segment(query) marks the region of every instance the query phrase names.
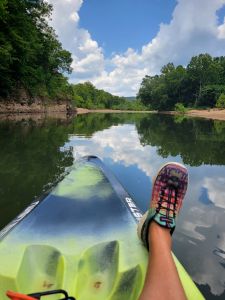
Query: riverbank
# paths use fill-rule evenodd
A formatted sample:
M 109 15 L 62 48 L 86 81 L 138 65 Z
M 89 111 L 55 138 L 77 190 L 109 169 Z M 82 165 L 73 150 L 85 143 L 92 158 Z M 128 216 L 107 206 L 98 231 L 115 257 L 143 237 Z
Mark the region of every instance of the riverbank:
M 208 119 L 225 121 L 225 109 L 221 110 L 217 109 L 199 110 L 195 109 L 197 110 L 192 109 L 194 110 L 189 110 L 185 113 L 183 114 L 184 116 L 193 117 L 203 118 Z M 159 112 L 163 114 L 177 115 L 181 115 L 181 113 L 174 111 L 165 111 L 163 112 Z
M 189 110 L 185 115 L 192 117 L 199 117 L 209 119 L 217 120 L 221 120 L 225 121 L 225 109 L 223 110 L 214 109 L 211 109 L 207 110 Z M 103 109 L 99 109 L 95 110 L 93 109 L 77 108 L 77 114 L 98 113 L 158 113 L 155 111 L 137 111 L 121 110 Z M 169 111 L 167 112 L 161 112 L 159 113 L 176 115 L 180 114 L 174 111 Z
M 207 110 L 191 110 L 186 113 L 186 115 L 193 117 L 199 117 L 208 119 L 219 120 L 225 121 L 225 109 L 221 110 L 217 109 L 211 109 Z
M 76 108 L 76 114 L 80 114 L 95 113 L 156 113 L 156 111 L 138 111 L 126 110 L 122 110 L 106 109 L 90 109 L 80 108 Z
M 30 114 L 35 114 L 38 119 L 38 114 L 47 114 L 48 116 L 52 115 L 54 116 L 56 115 L 62 117 L 62 114 L 65 114 L 65 119 L 67 113 L 72 114 L 74 113 L 78 115 L 92 113 L 149 113 L 153 114 L 158 112 L 156 111 L 138 111 L 124 110 L 102 109 L 96 109 L 76 108 L 72 108 L 70 103 L 66 102 L 56 103 L 58 102 L 45 104 L 41 102 L 35 102 L 29 105 L 15 102 L 4 103 L 0 102 L 0 113 L 1 119 L 7 117 L 7 119 L 14 119 L 16 115 L 21 115 L 22 120 L 26 115 L 30 116 Z M 197 117 L 209 119 L 225 121 L 225 109 L 221 110 L 217 109 L 210 109 L 208 110 L 190 110 L 185 113 L 186 116 L 193 117 Z M 180 113 L 173 111 L 164 111 L 159 113 L 166 114 L 178 115 Z

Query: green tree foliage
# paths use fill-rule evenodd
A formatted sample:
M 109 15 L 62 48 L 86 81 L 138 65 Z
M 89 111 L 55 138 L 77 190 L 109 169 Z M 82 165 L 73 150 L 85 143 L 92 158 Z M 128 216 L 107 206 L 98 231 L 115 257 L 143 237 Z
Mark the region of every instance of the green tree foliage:
M 130 101 L 122 97 L 116 96 L 109 93 L 103 90 L 96 89 L 93 84 L 89 82 L 87 82 L 80 84 L 72 85 L 73 93 L 73 100 L 74 106 L 93 109 L 110 109 L 133 110 L 145 110 L 146 108 L 140 101 L 134 100 Z
M 161 74 L 153 76 L 145 76 L 142 81 L 137 97 L 144 104 L 153 109 L 160 110 L 169 110 L 173 109 L 176 103 L 180 103 L 190 107 L 194 106 L 199 107 L 215 107 L 216 101 L 221 93 L 225 92 L 225 57 L 218 57 L 214 58 L 207 54 L 202 54 L 193 57 L 185 69 L 182 65 L 175 67 L 173 63 L 169 63 L 161 69 Z
M 216 106 L 216 102 L 219 97 L 222 93 L 225 93 L 225 85 L 220 84 L 222 85 L 216 84 L 218 85 L 207 85 L 201 89 L 201 96 L 198 101 L 199 104 L 197 105 L 204 107 L 214 107 Z
M 181 103 L 185 89 L 186 71 L 182 66 L 175 67 L 171 62 L 169 64 L 163 67 L 161 71 L 161 75 L 150 76 L 146 76 L 142 81 L 140 89 L 138 93 L 137 98 L 141 100 L 142 103 L 148 106 L 153 109 L 160 110 L 165 110 L 173 108 L 176 102 L 180 101 Z
M 221 70 L 220 65 L 219 63 L 208 54 L 201 54 L 198 56 L 193 57 L 187 67 L 187 71 L 190 84 L 194 87 L 195 99 L 195 105 L 198 105 L 198 101 L 201 97 L 202 92 L 202 88 L 210 84 L 215 84 L 220 81 L 219 80 L 219 75 Z
M 216 103 L 216 107 L 219 108 L 225 108 L 225 94 L 222 93 L 218 99 Z
M 71 91 L 68 87 L 67 79 L 63 75 L 65 72 L 70 73 L 72 68 L 70 67 L 72 60 L 71 55 L 68 51 L 64 50 L 58 40 L 53 29 L 48 24 L 47 19 L 51 14 L 52 10 L 52 6 L 43 1 L 11 0 L 1 0 L 0 7 L 0 97 L 4 98 L 8 97 L 18 89 L 23 88 L 29 93 L 31 97 L 38 96 L 48 97 L 50 99 L 69 97 Z

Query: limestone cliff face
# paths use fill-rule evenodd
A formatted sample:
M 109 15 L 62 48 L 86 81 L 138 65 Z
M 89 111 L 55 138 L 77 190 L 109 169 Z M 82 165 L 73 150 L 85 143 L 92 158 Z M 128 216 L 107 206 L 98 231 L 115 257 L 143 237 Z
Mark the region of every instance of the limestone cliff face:
M 0 102 L 0 113 L 45 113 L 58 112 L 62 112 L 66 113 L 71 112 L 74 110 L 69 102 L 65 102 L 57 103 L 58 102 L 52 103 L 47 103 L 47 104 L 40 101 L 36 101 L 30 104 L 22 102 L 22 103 L 15 102 L 13 101 L 8 102 L 3 101 L 5 102 Z
M 27 91 L 23 88 L 19 88 L 7 99 L 0 99 L 0 113 L 52 113 L 50 112 L 59 113 L 71 113 L 76 111 L 76 109 L 72 107 L 71 100 L 58 99 L 54 101 L 47 99 L 42 98 L 44 97 L 31 97 Z

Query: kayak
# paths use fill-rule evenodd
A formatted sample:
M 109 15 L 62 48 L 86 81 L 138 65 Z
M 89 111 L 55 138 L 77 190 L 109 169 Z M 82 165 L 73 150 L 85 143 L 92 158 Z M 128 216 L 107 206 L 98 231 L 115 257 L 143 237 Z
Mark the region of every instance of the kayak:
M 69 170 L 67 174 L 53 189 L 34 202 L 14 220 L 0 232 L 0 300 L 9 299 L 6 295 L 7 290 L 28 294 L 57 290 L 65 290 L 70 296 L 80 300 L 137 300 L 144 283 L 148 257 L 148 253 L 139 240 L 136 231 L 137 223 L 143 214 L 133 200 L 116 178 L 107 168 L 100 159 L 94 156 L 88 156 L 75 163 Z M 188 299 L 205 299 L 179 261 L 173 256 Z M 55 294 L 43 299 L 59 299 Z

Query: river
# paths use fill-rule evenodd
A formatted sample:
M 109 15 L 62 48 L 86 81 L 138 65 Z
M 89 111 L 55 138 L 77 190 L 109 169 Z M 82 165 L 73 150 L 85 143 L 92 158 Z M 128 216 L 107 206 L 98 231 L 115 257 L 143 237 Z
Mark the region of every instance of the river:
M 119 179 L 143 211 L 148 208 L 152 181 L 154 176 L 161 165 L 169 161 L 183 162 L 189 170 L 189 187 L 173 238 L 173 250 L 207 299 L 225 299 L 225 121 L 218 121 L 151 114 L 88 114 L 75 117 L 71 119 L 41 119 L 37 120 L 29 118 L 18 120 L 0 120 L 0 229 L 4 226 L 26 207 L 34 198 L 39 196 L 62 178 L 66 170 L 74 161 L 85 155 L 98 155 Z

